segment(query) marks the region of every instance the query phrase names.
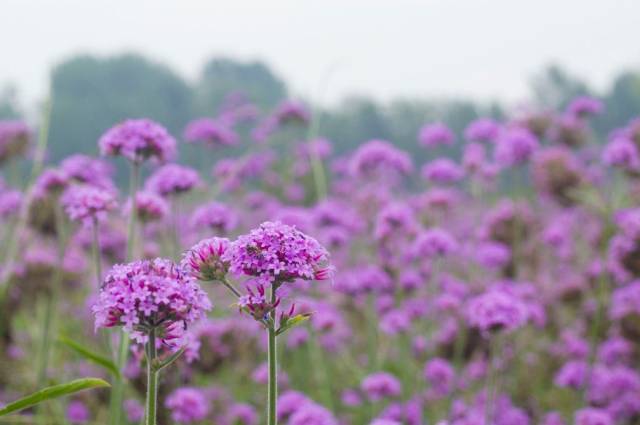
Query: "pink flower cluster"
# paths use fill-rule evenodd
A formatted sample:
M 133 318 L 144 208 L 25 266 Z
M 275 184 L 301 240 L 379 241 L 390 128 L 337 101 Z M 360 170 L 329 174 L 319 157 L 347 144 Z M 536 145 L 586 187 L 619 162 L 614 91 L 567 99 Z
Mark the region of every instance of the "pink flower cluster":
M 160 162 L 164 162 L 172 158 L 176 152 L 176 141 L 163 126 L 149 119 L 128 119 L 110 129 L 100 138 L 99 143 L 100 150 L 102 155 L 116 156 L 121 155 L 135 163 L 140 163 L 147 159 L 152 158 Z

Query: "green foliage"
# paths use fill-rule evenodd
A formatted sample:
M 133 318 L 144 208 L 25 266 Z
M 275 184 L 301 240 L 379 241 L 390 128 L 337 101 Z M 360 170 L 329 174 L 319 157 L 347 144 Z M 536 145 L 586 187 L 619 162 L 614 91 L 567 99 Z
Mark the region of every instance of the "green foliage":
M 0 409 L 0 416 L 5 416 L 36 405 L 49 400 L 72 394 L 89 389 L 105 387 L 109 387 L 109 384 L 103 380 L 96 378 L 85 378 L 45 388 L 16 401 L 8 404 Z
M 114 362 L 110 359 L 92 351 L 78 342 L 74 341 L 67 337 L 63 336 L 57 338 L 59 342 L 73 351 L 87 360 L 103 368 L 116 377 L 120 377 L 120 373 Z

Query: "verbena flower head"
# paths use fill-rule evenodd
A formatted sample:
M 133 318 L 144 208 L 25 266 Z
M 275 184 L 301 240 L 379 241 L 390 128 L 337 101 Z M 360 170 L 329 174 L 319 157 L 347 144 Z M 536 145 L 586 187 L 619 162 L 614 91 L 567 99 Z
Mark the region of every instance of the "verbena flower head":
M 354 153 L 349 164 L 352 175 L 366 178 L 386 176 L 398 176 L 410 174 L 413 170 L 413 165 L 410 156 L 404 151 L 397 149 L 389 142 L 382 140 L 371 140 L 360 146 Z
M 445 145 L 452 145 L 455 137 L 452 131 L 443 123 L 425 124 L 420 130 L 418 140 L 421 145 L 428 148 Z
M 61 172 L 64 173 L 69 180 L 94 186 L 104 189 L 113 189 L 114 186 L 111 180 L 112 171 L 112 167 L 104 161 L 87 155 L 80 154 L 76 154 L 68 157 L 63 160 L 60 165 Z
M 329 263 L 329 253 L 315 239 L 302 233 L 294 227 L 286 225 L 280 222 L 265 222 L 248 234 L 240 236 L 236 241 L 232 242 L 222 259 L 230 263 L 230 271 L 237 275 L 244 275 L 256 278 L 258 283 L 267 284 L 288 282 L 296 279 L 309 280 L 324 280 L 330 278 L 332 269 Z
M 61 202 L 69 218 L 74 221 L 81 221 L 86 224 L 91 223 L 94 219 L 99 220 L 105 220 L 107 212 L 116 208 L 117 204 L 115 196 L 111 191 L 87 185 L 72 185 L 63 194 L 61 198 Z
M 470 123 L 466 128 L 464 134 L 465 138 L 469 141 L 476 142 L 494 142 L 498 135 L 500 130 L 500 124 L 494 120 L 487 118 L 480 118 Z
M 464 176 L 464 171 L 460 166 L 450 159 L 446 158 L 440 158 L 424 165 L 422 169 L 422 176 L 430 182 L 438 184 L 449 184 L 459 182 Z
M 454 253 L 458 250 L 459 246 L 457 242 L 449 232 L 439 228 L 431 228 L 420 233 L 414 242 L 412 249 L 413 256 L 416 258 L 427 258 L 429 259 L 448 256 Z
M 384 372 L 378 372 L 369 375 L 362 380 L 361 387 L 362 391 L 365 393 L 369 400 L 376 402 L 388 398 L 400 397 L 402 390 L 401 382 L 392 374 Z
M 581 118 L 593 115 L 596 115 L 601 113 L 603 109 L 603 103 L 599 100 L 592 97 L 586 96 L 580 96 L 571 101 L 571 102 L 567 108 L 567 112 L 570 114 Z
M 192 225 L 196 230 L 205 229 L 221 235 L 227 235 L 237 227 L 239 219 L 238 218 L 238 214 L 228 206 L 222 203 L 214 201 L 199 207 L 195 210 L 191 218 Z
M 290 122 L 294 122 L 306 124 L 311 120 L 311 115 L 305 104 L 299 101 L 291 100 L 287 100 L 278 105 L 274 114 L 274 118 L 279 125 L 283 125 Z
M 640 154 L 638 151 L 638 147 L 627 137 L 618 136 L 614 138 L 606 144 L 602 154 L 602 160 L 605 165 L 618 167 L 631 172 L 636 172 L 640 171 Z
M 25 153 L 30 142 L 32 135 L 31 131 L 28 126 L 24 122 L 16 120 L 0 120 L 0 163 L 4 162 L 13 157 Z
M 171 418 L 178 423 L 185 424 L 200 422 L 206 418 L 210 410 L 210 406 L 208 398 L 202 390 L 196 388 L 186 387 L 181 387 L 170 393 L 165 402 L 165 406 L 171 411 Z
M 166 164 L 158 169 L 149 177 L 145 183 L 145 188 L 150 191 L 165 196 L 174 195 L 186 192 L 200 185 L 201 181 L 197 171 L 189 167 L 176 164 Z
M 524 325 L 528 318 L 528 310 L 526 306 L 520 299 L 509 292 L 499 289 L 490 289 L 489 291 L 469 300 L 466 310 L 468 320 L 471 325 L 484 332 L 490 332 L 504 330 L 513 330 Z
M 184 132 L 184 137 L 187 142 L 202 142 L 212 147 L 221 146 L 233 146 L 238 144 L 239 138 L 235 131 L 226 124 L 210 118 L 201 118 L 190 122 L 187 126 Z
M 23 195 L 21 191 L 15 190 L 8 190 L 0 192 L 0 217 L 5 218 L 12 216 L 18 213 L 23 202 Z
M 227 238 L 213 237 L 200 241 L 185 253 L 181 262 L 183 269 L 192 276 L 202 281 L 217 281 L 223 279 L 227 274 L 229 267 L 228 262 L 222 260 L 222 258 L 229 248 L 230 242 Z
M 607 411 L 603 409 L 593 408 L 584 408 L 579 410 L 575 414 L 575 425 L 614 425 L 614 421 L 610 415 Z
M 49 197 L 49 196 L 56 197 L 68 186 L 70 179 L 66 172 L 57 169 L 49 168 L 43 171 L 34 183 L 33 193 L 34 199 L 43 199 Z
M 161 220 L 169 214 L 169 203 L 159 195 L 153 192 L 145 191 L 140 191 L 136 193 L 136 213 L 138 218 L 145 223 Z M 129 214 L 131 213 L 132 203 L 130 199 L 125 206 L 125 212 Z
M 204 316 L 205 312 L 211 309 L 211 304 L 205 292 L 200 288 L 195 279 L 184 271 L 181 267 L 166 259 L 157 258 L 153 260 L 145 260 L 113 266 L 103 282 L 98 301 L 93 307 L 95 318 L 95 328 L 122 326 L 138 342 L 143 343 L 147 341 L 147 334 L 150 329 L 156 329 L 159 340 L 170 346 L 174 346 L 184 335 L 188 326 Z
M 129 119 L 111 128 L 100 138 L 99 143 L 100 150 L 102 155 L 116 156 L 121 155 L 135 163 L 140 163 L 148 159 L 154 159 L 160 162 L 164 162 L 170 159 L 175 155 L 176 149 L 176 141 L 163 126 L 149 119 Z
M 539 145 L 537 137 L 531 132 L 525 128 L 521 127 L 514 127 L 503 131 L 496 141 L 495 158 L 498 163 L 507 166 L 514 166 L 522 164 L 528 161 L 529 159 L 537 149 Z

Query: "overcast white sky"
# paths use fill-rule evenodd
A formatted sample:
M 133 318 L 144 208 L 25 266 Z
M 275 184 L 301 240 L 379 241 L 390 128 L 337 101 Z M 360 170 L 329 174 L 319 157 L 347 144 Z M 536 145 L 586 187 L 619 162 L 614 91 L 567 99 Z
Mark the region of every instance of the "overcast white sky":
M 0 84 L 9 80 L 17 84 L 23 97 L 30 101 L 43 94 L 50 66 L 75 53 L 88 52 L 104 55 L 134 50 L 166 63 L 190 79 L 195 78 L 205 60 L 213 55 L 227 55 L 240 59 L 263 59 L 288 80 L 295 92 L 331 103 L 350 93 L 368 94 L 384 100 L 397 96 L 437 96 L 458 95 L 514 101 L 526 97 L 528 80 L 547 63 L 559 62 L 597 87 L 604 88 L 613 74 L 625 67 L 640 67 L 640 0 L 236 0 L 0 0 Z

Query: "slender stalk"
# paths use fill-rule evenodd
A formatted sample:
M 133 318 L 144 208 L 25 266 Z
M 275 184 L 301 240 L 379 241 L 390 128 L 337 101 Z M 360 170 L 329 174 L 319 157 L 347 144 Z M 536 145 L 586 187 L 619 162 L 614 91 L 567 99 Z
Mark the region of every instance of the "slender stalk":
M 268 328 L 268 398 L 267 402 L 268 406 L 267 411 L 267 425 L 277 425 L 277 353 L 275 321 L 276 321 L 276 315 L 275 310 L 272 310 L 270 314 L 271 318 Z M 277 299 L 276 295 L 277 289 L 274 283 L 271 287 L 271 304 L 275 303 Z
M 131 198 L 132 207 L 128 225 L 127 252 L 127 259 L 130 260 L 134 257 L 136 249 L 136 230 L 137 208 L 136 194 L 139 183 L 140 171 L 140 163 L 133 162 L 131 168 L 129 194 Z M 122 404 L 124 396 L 125 383 L 122 373 L 116 380 L 111 395 L 109 414 L 109 425 L 120 425 L 122 418 Z M 129 347 L 129 339 L 127 334 L 122 330 L 120 330 L 119 337 L 119 345 L 118 352 L 116 356 L 116 365 L 121 372 L 127 362 Z
M 225 278 L 221 280 L 221 283 L 228 289 L 237 297 L 240 298 L 242 295 L 233 285 L 226 277 Z
M 99 225 L 98 220 L 94 216 L 92 229 L 93 233 L 93 255 L 96 278 L 98 288 L 101 286 L 102 282 L 101 253 L 100 255 L 99 229 Z
M 149 333 L 149 339 L 147 343 L 147 383 L 146 404 L 145 425 L 156 425 L 157 409 L 158 384 L 159 372 L 154 368 L 153 363 L 157 356 L 155 329 L 151 329 Z
M 496 358 L 499 351 L 500 340 L 501 336 L 497 334 L 491 336 L 489 347 L 489 356 L 488 363 L 489 361 L 487 376 L 485 410 L 485 424 L 491 424 L 493 419 L 493 410 L 496 396 L 498 391 L 497 384 L 497 373 Z

